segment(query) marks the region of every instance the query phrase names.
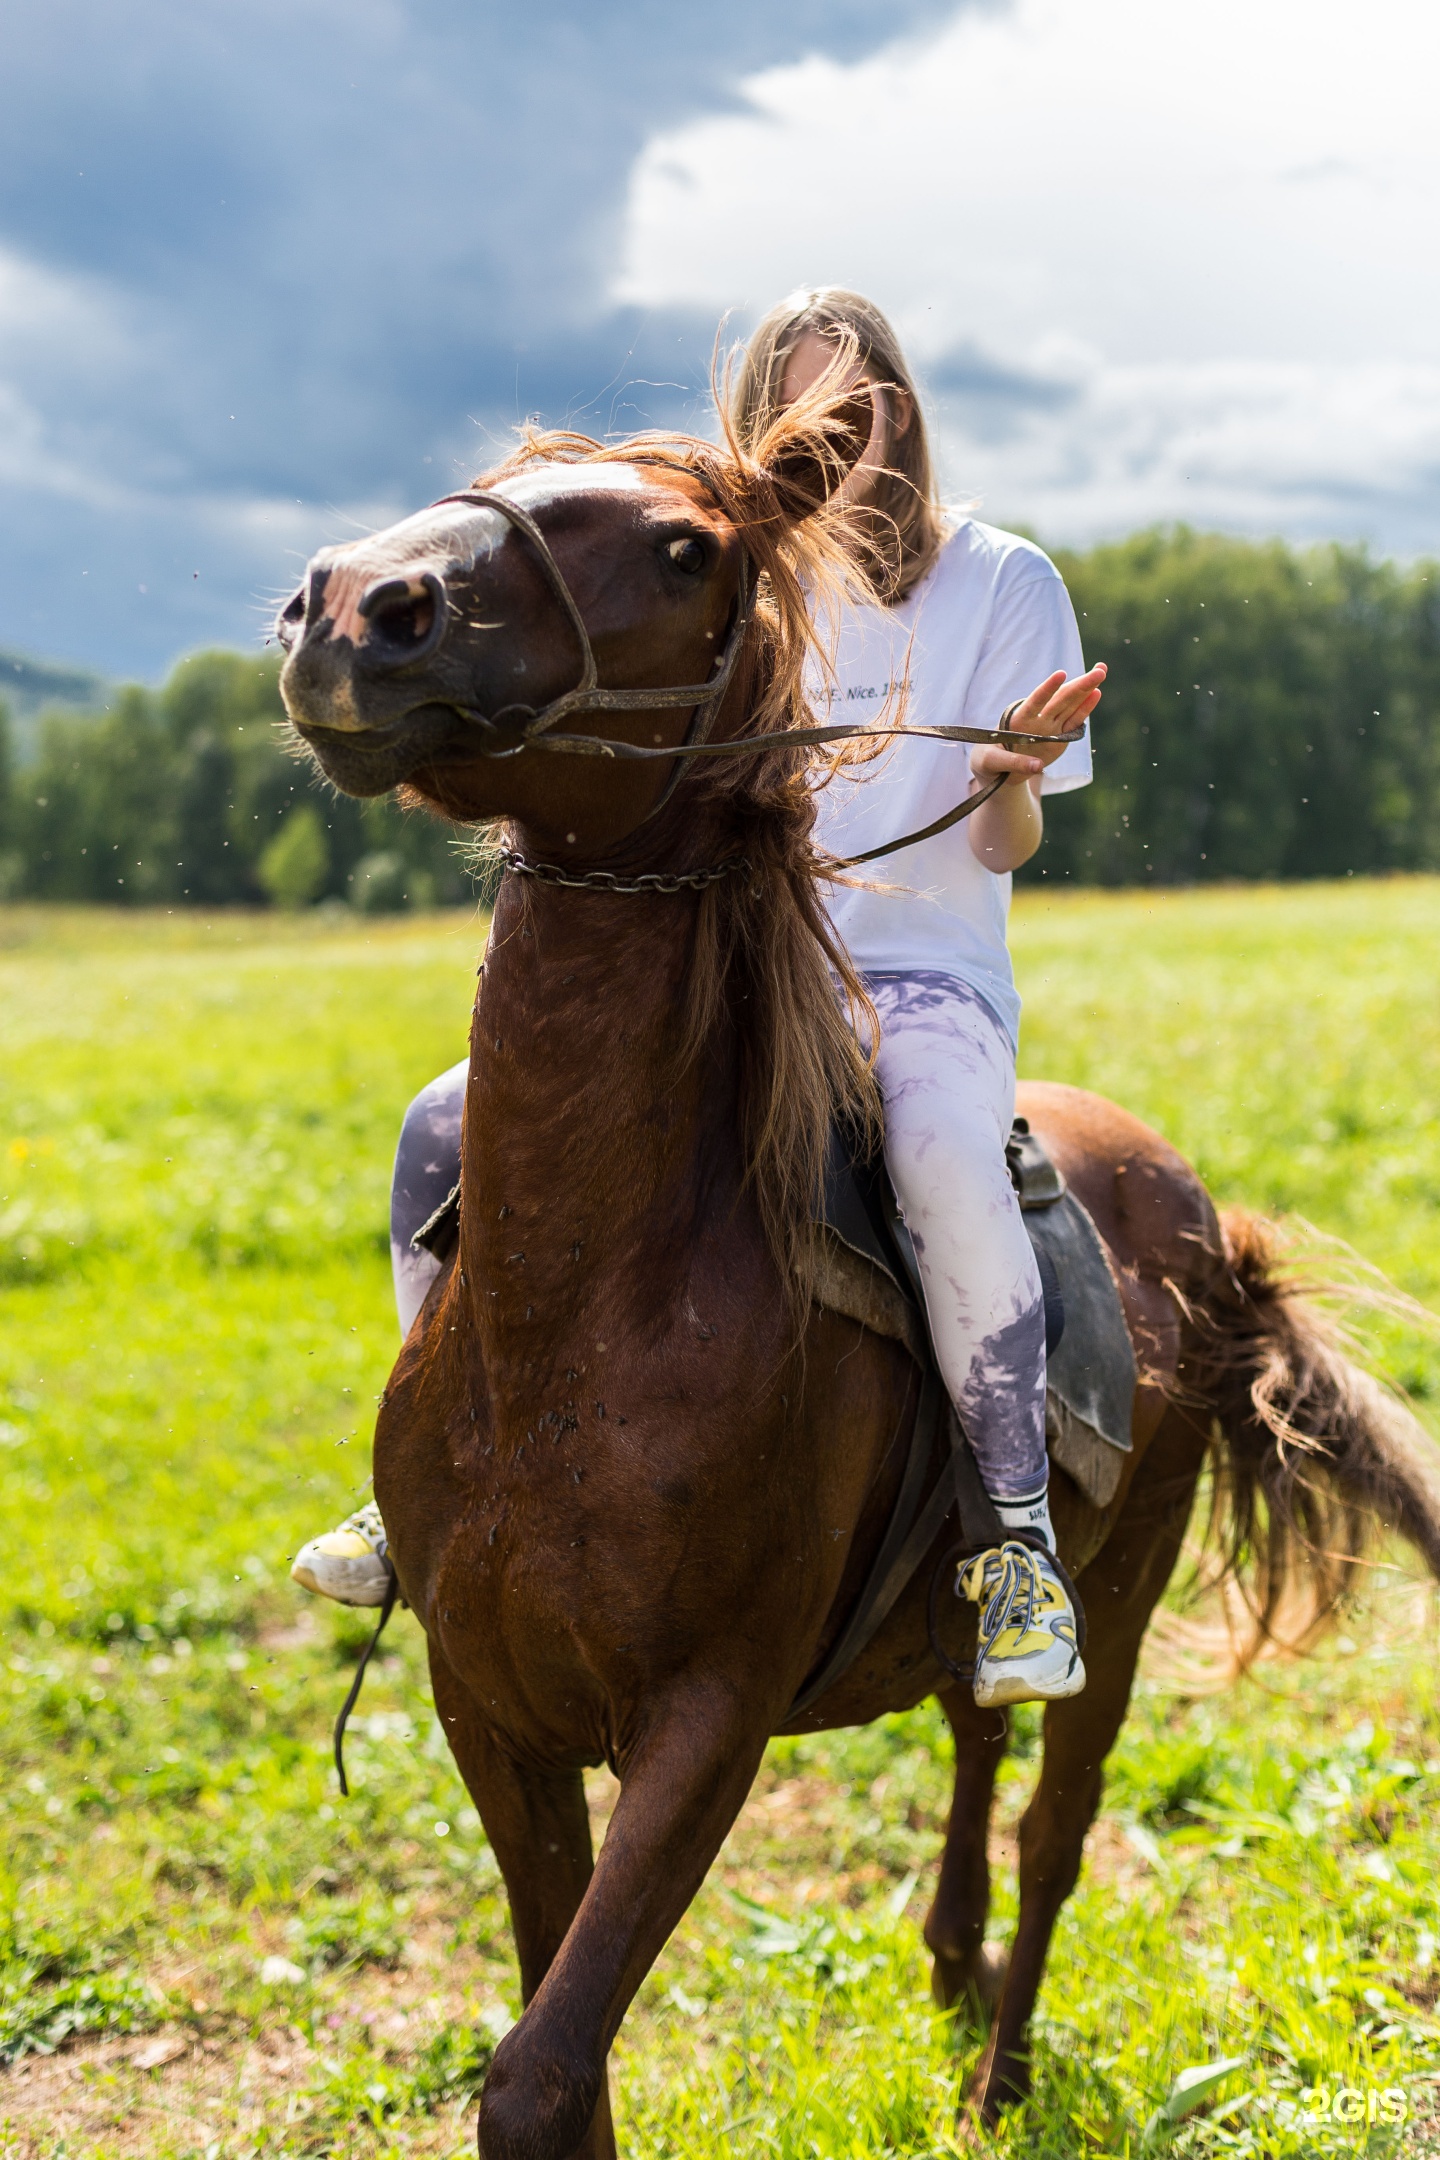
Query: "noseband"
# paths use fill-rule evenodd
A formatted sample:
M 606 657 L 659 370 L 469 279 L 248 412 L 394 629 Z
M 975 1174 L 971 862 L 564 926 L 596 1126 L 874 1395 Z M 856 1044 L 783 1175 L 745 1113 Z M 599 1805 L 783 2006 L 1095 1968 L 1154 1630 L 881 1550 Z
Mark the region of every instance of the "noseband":
M 648 823 L 669 799 L 689 758 L 747 755 L 775 747 L 800 748 L 849 740 L 912 737 L 1000 746 L 1079 741 L 1085 728 L 1044 735 L 1016 731 L 1004 725 L 1020 701 L 1006 709 L 997 728 L 840 725 L 788 730 L 720 742 L 707 740 L 716 709 L 729 687 L 754 610 L 756 583 L 748 550 L 742 550 L 736 606 L 725 644 L 706 683 L 671 687 L 606 690 L 600 686 L 591 639 L 578 606 L 541 529 L 527 511 L 496 492 L 472 488 L 440 498 L 433 508 L 457 502 L 494 510 L 529 541 L 548 584 L 575 634 L 583 660 L 577 684 L 538 709 L 520 702 L 488 716 L 457 705 L 462 717 L 490 728 L 513 715 L 523 716 L 519 741 L 485 756 L 507 758 L 530 748 L 628 761 L 674 760 L 673 775 L 642 823 Z M 688 708 L 693 711 L 687 734 L 678 745 L 637 745 L 602 737 L 555 732 L 557 722 L 576 713 L 660 711 Z M 501 857 L 511 871 L 569 887 L 632 892 L 702 887 L 749 864 L 735 856 L 710 871 L 674 879 L 651 874 L 623 880 L 612 873 L 569 871 L 553 865 L 533 864 L 511 849 Z M 1012 777 L 1005 772 L 928 826 L 863 853 L 826 864 L 837 873 L 898 852 L 944 831 L 974 813 Z

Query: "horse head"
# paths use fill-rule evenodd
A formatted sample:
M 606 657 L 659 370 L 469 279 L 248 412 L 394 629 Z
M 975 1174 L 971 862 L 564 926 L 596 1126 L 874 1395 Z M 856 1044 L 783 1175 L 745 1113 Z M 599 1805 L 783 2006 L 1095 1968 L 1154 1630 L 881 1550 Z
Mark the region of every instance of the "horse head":
M 399 785 L 457 822 L 511 818 L 540 844 L 578 861 L 614 848 L 641 824 L 668 792 L 675 764 L 574 754 L 596 739 L 663 750 L 681 743 L 700 711 L 718 734 L 710 708 L 748 676 L 740 661 L 759 579 L 772 622 L 788 595 L 790 672 L 797 693 L 806 583 L 842 553 L 836 485 L 863 450 L 869 428 L 862 402 L 832 389 L 782 414 L 753 454 L 688 438 L 645 438 L 611 449 L 575 436 L 534 436 L 493 477 L 377 533 L 318 553 L 276 624 L 287 655 L 281 686 L 293 726 L 327 776 L 347 794 L 382 795 Z

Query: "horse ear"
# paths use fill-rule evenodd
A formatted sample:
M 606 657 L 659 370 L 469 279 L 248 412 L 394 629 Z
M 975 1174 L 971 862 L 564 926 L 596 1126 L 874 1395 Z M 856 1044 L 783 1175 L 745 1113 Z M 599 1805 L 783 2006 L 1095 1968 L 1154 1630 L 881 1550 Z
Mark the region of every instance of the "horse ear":
M 779 417 L 757 448 L 758 457 L 768 473 L 787 521 L 797 524 L 823 508 L 832 499 L 864 455 L 878 420 L 871 386 L 863 384 L 822 401 L 800 400 Z

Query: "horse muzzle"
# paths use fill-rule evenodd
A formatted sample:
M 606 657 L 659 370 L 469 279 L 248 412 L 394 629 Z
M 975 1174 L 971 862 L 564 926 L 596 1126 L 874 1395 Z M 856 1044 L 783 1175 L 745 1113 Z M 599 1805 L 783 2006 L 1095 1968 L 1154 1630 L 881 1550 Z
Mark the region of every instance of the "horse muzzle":
M 496 612 L 479 604 L 474 587 L 477 568 L 488 573 L 509 532 L 497 513 L 470 504 L 432 507 L 379 535 L 319 553 L 276 620 L 275 634 L 286 655 L 280 686 L 291 721 L 331 778 L 349 792 L 364 778 L 368 794 L 407 777 L 406 770 L 464 739 L 470 757 L 488 741 L 509 749 L 514 730 L 489 725 L 474 704 L 492 686 L 482 680 L 495 661 L 501 621 L 471 619 Z
M 339 559 L 319 557 L 276 621 L 276 635 L 287 655 L 281 678 L 282 694 L 291 722 L 329 778 L 346 792 L 365 795 L 383 794 L 443 752 L 468 726 L 446 697 L 441 650 L 455 617 L 443 578 L 429 566 L 381 566 L 369 574 L 343 554 Z
M 382 795 L 404 781 L 423 763 L 432 762 L 469 731 L 466 722 L 438 691 L 431 662 L 448 628 L 450 611 L 441 580 L 432 574 L 376 579 L 359 597 L 351 616 L 359 635 L 337 635 L 325 610 L 324 574 L 313 574 L 280 617 L 279 636 L 287 651 L 280 687 L 291 723 L 329 779 L 347 793 L 363 796 Z

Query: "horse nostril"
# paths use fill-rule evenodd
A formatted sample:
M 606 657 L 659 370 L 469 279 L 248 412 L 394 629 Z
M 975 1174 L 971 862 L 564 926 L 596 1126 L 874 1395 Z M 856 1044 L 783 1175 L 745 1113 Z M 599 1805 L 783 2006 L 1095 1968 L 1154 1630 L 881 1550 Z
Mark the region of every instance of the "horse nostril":
M 374 656 L 396 664 L 413 659 L 431 647 L 443 618 L 444 596 L 438 579 L 430 572 L 416 578 L 394 577 L 379 581 L 363 594 L 356 609 L 369 628 L 365 642 Z
M 275 633 L 277 640 L 287 652 L 292 648 L 304 623 L 307 609 L 307 586 L 300 586 L 281 611 L 276 620 Z

